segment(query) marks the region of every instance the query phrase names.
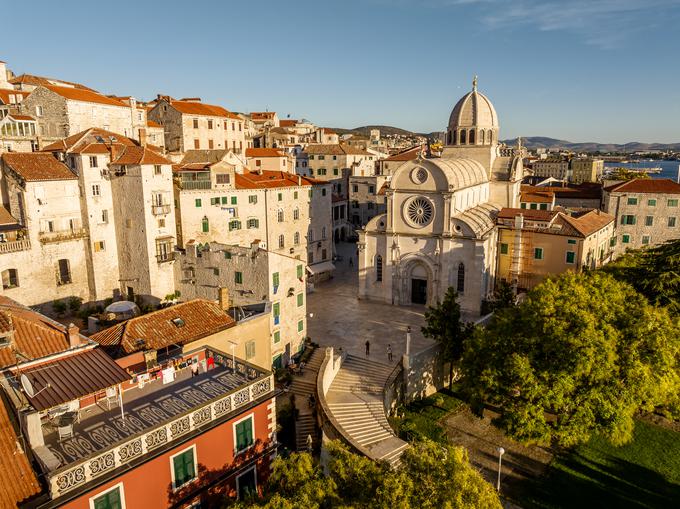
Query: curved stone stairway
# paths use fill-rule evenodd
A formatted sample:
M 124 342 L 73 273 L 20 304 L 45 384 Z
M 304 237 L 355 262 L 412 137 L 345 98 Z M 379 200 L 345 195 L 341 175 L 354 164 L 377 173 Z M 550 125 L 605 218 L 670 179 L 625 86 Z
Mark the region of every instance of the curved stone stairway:
M 317 399 L 316 390 L 316 381 L 318 372 L 324 357 L 324 350 L 318 347 L 312 354 L 305 367 L 302 375 L 294 376 L 289 389 L 295 396 L 295 405 L 299 412 L 297 421 L 295 422 L 296 440 L 296 451 L 307 451 L 307 436 L 311 434 L 313 438 L 313 444 L 315 448 L 318 442 L 317 433 L 317 428 L 313 411 L 308 404 L 308 399 L 310 394 L 314 394 Z
M 357 444 L 367 451 L 372 459 L 388 461 L 392 466 L 397 466 L 401 455 L 409 445 L 395 436 L 386 418 L 383 402 L 384 385 L 394 367 L 348 354 L 331 384 L 326 396 L 330 412 L 347 435 Z

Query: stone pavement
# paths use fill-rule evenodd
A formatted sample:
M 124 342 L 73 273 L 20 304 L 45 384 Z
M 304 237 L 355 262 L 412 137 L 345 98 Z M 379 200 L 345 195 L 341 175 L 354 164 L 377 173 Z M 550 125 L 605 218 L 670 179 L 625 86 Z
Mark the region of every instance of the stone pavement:
M 333 346 L 337 352 L 339 347 L 353 355 L 364 357 L 366 339 L 371 342 L 370 355 L 366 358 L 379 362 L 394 365 L 398 362 L 405 351 L 406 326 L 412 326 L 412 352 L 416 352 L 432 344 L 432 341 L 423 337 L 419 329 L 424 323 L 423 314 L 426 308 L 422 306 L 394 306 L 382 303 L 357 299 L 358 282 L 356 244 L 352 243 L 338 243 L 335 250 L 343 257 L 335 263 L 336 268 L 333 279 L 316 285 L 314 292 L 308 294 L 307 306 L 308 318 L 308 335 L 316 342 L 323 346 Z M 388 363 L 387 348 L 388 343 L 393 349 L 393 363 Z M 354 263 L 349 267 L 349 256 Z

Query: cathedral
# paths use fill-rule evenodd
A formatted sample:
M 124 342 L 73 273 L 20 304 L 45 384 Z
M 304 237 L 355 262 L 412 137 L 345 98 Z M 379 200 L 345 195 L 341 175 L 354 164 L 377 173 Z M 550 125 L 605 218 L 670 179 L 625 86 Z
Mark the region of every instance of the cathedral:
M 459 100 L 451 112 L 441 157 L 422 157 L 405 163 L 394 170 L 385 193 L 387 212 L 373 218 L 359 235 L 359 298 L 381 301 L 397 305 L 434 305 L 441 300 L 449 286 L 457 290 L 462 311 L 469 316 L 479 316 L 481 302 L 493 293 L 496 267 L 497 233 L 495 218 L 502 207 L 518 207 L 521 182 L 523 176 L 522 147 L 507 147 L 499 142 L 499 126 L 497 114 L 490 100 L 478 90 L 476 77 L 472 90 Z

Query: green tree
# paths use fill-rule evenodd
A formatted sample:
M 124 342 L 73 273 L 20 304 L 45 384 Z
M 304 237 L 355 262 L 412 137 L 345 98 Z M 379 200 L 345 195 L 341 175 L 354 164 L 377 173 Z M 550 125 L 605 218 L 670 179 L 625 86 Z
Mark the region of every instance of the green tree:
M 678 324 L 665 309 L 653 307 L 628 284 L 617 281 L 609 275 L 596 273 L 568 273 L 548 279 L 530 291 L 522 304 L 499 313 L 488 328 L 478 330 L 467 343 L 462 364 L 465 375 L 464 388 L 473 402 L 497 405 L 502 411 L 498 423 L 505 431 L 519 440 L 570 446 L 588 440 L 593 433 L 601 433 L 617 445 L 631 439 L 634 414 L 640 409 L 649 410 L 664 404 L 676 416 L 680 386 L 680 348 Z
M 421 328 L 423 335 L 434 340 L 442 346 L 442 359 L 449 364 L 449 386 L 451 387 L 457 375 L 457 367 L 463 353 L 463 347 L 464 341 L 471 333 L 473 326 L 462 321 L 460 307 L 457 301 L 457 293 L 453 287 L 449 287 L 446 292 L 444 300 L 435 307 L 429 307 L 425 314 L 426 325 Z
M 610 171 L 607 176 L 607 179 L 611 180 L 626 181 L 631 180 L 637 178 L 644 179 L 648 179 L 650 178 L 649 174 L 640 172 L 634 171 L 628 168 L 622 167 L 618 167 L 620 168 L 615 168 Z

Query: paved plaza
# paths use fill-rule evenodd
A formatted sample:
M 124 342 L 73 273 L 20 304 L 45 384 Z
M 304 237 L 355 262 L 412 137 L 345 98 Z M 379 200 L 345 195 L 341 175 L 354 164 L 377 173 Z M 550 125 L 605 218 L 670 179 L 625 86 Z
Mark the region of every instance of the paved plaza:
M 358 282 L 356 244 L 350 243 L 339 243 L 336 248 L 341 258 L 335 262 L 336 269 L 332 280 L 317 284 L 314 292 L 308 295 L 308 332 L 312 340 L 323 346 L 341 347 L 352 355 L 365 356 L 365 343 L 368 339 L 371 343 L 369 360 L 388 364 L 387 345 L 391 345 L 393 353 L 393 364 L 397 363 L 405 351 L 407 325 L 412 327 L 412 352 L 416 352 L 432 344 L 431 340 L 424 338 L 420 331 L 424 321 L 423 314 L 426 308 L 422 306 L 397 306 L 357 299 Z M 351 255 L 352 267 L 348 264 Z

